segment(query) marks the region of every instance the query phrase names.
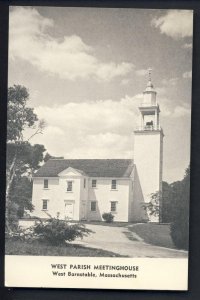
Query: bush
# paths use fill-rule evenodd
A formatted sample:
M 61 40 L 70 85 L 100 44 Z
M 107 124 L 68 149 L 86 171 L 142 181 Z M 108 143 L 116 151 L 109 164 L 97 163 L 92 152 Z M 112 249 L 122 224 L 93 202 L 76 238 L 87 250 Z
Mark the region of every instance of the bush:
M 115 217 L 111 214 L 113 213 L 104 213 L 103 212 L 102 217 L 106 223 L 112 223 L 114 218 Z
M 38 235 L 34 233 L 34 228 L 33 226 L 28 228 L 22 228 L 19 226 L 15 228 L 15 230 L 6 233 L 5 237 L 14 241 L 26 241 L 30 242 L 34 240 L 34 239 L 38 239 Z
M 38 235 L 39 239 L 48 243 L 52 245 L 62 245 L 66 243 L 66 241 L 72 241 L 76 239 L 77 238 L 82 238 L 92 232 L 92 231 L 86 228 L 85 225 L 81 224 L 70 224 L 70 223 L 66 221 L 53 218 L 50 219 L 44 222 L 40 221 L 34 228 L 34 232 Z

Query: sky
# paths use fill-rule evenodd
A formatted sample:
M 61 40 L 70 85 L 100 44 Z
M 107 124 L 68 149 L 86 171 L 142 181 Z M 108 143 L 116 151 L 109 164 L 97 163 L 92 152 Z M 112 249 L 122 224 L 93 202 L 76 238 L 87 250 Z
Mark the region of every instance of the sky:
M 41 143 L 52 156 L 63 156 L 67 158 L 134 158 L 134 136 L 133 132 L 138 123 L 139 115 L 138 107 L 141 102 L 148 78 L 147 68 L 152 68 L 152 81 L 157 92 L 157 99 L 161 108 L 160 122 L 164 132 L 164 156 L 163 179 L 169 183 L 183 178 L 185 170 L 190 160 L 191 87 L 192 73 L 192 48 L 193 16 L 192 11 L 184 10 L 163 10 L 108 8 L 30 7 L 11 7 L 9 21 L 9 86 L 16 84 L 23 85 L 28 89 L 30 96 L 28 105 L 34 109 L 40 119 L 45 119 L 46 125 L 43 134 L 35 136 L 30 143 Z M 27 136 L 32 133 L 25 131 Z

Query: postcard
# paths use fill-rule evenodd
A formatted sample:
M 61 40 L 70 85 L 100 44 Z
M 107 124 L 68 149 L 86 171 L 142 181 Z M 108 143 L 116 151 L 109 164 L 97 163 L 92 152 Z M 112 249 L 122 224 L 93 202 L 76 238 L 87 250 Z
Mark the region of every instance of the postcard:
M 188 290 L 189 213 L 190 173 L 190 144 L 193 10 L 80 7 L 11 6 L 9 13 L 9 57 L 7 142 L 6 231 L 5 264 L 5 286 L 10 287 L 75 288 L 158 290 Z

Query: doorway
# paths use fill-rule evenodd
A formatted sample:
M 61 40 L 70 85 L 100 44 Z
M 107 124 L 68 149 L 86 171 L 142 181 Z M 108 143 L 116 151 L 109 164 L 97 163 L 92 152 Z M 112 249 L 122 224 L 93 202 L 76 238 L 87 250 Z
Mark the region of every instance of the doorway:
M 65 201 L 65 219 L 69 220 L 73 220 L 74 216 L 74 202 L 72 201 Z

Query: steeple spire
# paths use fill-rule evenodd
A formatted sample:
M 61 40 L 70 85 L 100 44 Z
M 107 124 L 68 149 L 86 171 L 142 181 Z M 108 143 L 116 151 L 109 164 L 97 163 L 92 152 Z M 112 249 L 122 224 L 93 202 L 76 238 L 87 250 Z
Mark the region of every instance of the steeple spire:
M 152 69 L 150 67 L 148 70 L 149 81 L 151 81 L 151 73 Z
M 156 96 L 156 92 L 152 83 L 151 79 L 152 69 L 150 68 L 146 71 L 148 71 L 148 80 L 146 88 L 144 92 L 143 93 L 144 97 L 143 100 L 143 104 L 146 105 L 157 105 Z
M 147 90 L 149 88 L 153 88 L 153 85 L 151 79 L 151 74 L 152 70 L 150 67 L 148 70 L 148 77 Z

